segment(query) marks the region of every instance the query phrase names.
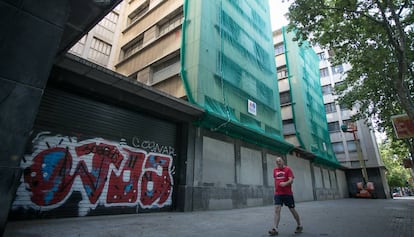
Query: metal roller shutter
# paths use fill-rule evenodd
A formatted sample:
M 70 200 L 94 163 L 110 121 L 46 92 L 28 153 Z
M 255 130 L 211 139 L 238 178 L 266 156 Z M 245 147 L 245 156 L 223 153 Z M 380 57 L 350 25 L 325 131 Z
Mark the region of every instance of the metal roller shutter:
M 16 216 L 20 219 L 36 217 L 59 217 L 130 213 L 172 210 L 172 200 L 177 159 L 177 125 L 154 117 L 66 92 L 55 88 L 46 88 L 31 137 L 21 166 L 24 171 L 21 185 L 18 190 L 11 217 Z

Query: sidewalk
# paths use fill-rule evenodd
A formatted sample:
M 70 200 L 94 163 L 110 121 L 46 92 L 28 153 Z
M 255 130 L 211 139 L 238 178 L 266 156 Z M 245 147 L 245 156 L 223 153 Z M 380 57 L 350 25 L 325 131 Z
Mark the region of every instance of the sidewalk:
M 4 237 L 110 237 L 201 237 L 227 237 L 231 236 L 244 237 L 261 237 L 268 236 L 267 231 L 271 228 L 273 220 L 273 206 L 260 207 L 220 211 L 157 213 L 150 213 L 134 215 L 123 215 L 39 220 L 7 222 Z M 282 214 L 279 229 L 279 236 L 319 237 L 323 236 L 334 237 L 368 236 L 385 237 L 414 237 L 414 199 L 344 199 L 338 200 L 305 202 L 297 203 L 297 210 L 301 216 L 304 229 L 304 233 L 294 235 L 295 221 L 286 207 L 282 208 Z

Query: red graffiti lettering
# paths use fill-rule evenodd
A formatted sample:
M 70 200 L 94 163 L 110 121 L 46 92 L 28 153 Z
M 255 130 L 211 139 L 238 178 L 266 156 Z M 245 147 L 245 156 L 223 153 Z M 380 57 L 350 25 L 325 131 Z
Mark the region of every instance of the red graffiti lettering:
M 110 177 L 108 190 L 107 201 L 109 203 L 121 203 L 125 202 L 128 203 L 132 203 L 136 202 L 138 195 L 138 184 L 139 178 L 142 172 L 142 165 L 145 158 L 145 154 L 141 152 L 134 152 L 127 149 L 124 149 L 129 155 L 124 167 L 119 176 L 117 176 L 113 170 Z
M 33 165 L 24 170 L 24 181 L 27 183 L 32 194 L 31 200 L 38 205 L 46 206 L 58 203 L 62 201 L 70 191 L 72 185 L 73 179 L 69 174 L 72 163 L 72 157 L 66 148 L 58 147 L 45 150 L 36 155 L 33 161 Z
M 150 155 L 147 159 L 145 165 L 145 172 L 142 177 L 141 198 L 140 196 L 141 203 L 145 206 L 149 206 L 155 203 L 159 204 L 163 203 L 170 197 L 171 193 L 172 181 L 169 170 L 170 166 L 170 160 L 166 157 L 158 156 L 154 155 Z
M 26 185 L 26 190 L 31 193 L 31 201 L 38 206 L 44 206 L 61 205 L 68 196 L 74 190 L 83 192 L 91 204 L 96 204 L 98 200 L 105 201 L 109 205 L 140 205 L 144 208 L 160 207 L 171 204 L 171 198 L 173 186 L 173 181 L 171 171 L 172 157 L 159 154 L 148 153 L 133 148 L 129 149 L 124 146 L 120 147 L 103 143 L 98 143 L 92 142 L 76 146 L 72 146 L 76 154 L 76 167 L 72 173 L 73 156 L 68 147 L 61 147 L 49 148 L 36 154 L 32 160 L 32 164 L 24 170 L 24 181 Z M 106 189 L 106 199 L 99 198 Z
M 121 161 L 122 163 L 123 156 L 119 152 L 117 148 L 113 146 L 105 144 L 101 144 L 97 145 L 94 143 L 84 145 L 80 146 L 75 149 L 78 156 L 86 155 L 90 153 L 94 153 L 92 165 L 92 170 L 90 173 L 86 165 L 83 161 L 80 161 L 78 165 L 76 174 L 79 175 L 83 183 L 86 192 L 89 199 L 91 203 L 95 203 L 99 197 L 105 184 L 109 170 L 109 165 L 114 164 L 116 168 L 119 168 Z

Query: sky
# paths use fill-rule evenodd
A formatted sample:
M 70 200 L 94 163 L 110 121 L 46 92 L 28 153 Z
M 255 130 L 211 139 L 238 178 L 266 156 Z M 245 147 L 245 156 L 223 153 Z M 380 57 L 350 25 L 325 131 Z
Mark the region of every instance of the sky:
M 272 29 L 272 31 L 279 29 L 283 26 L 287 26 L 288 22 L 287 20 L 283 15 L 288 12 L 288 8 L 289 6 L 292 2 L 292 0 L 288 2 L 285 0 L 282 4 L 282 0 L 269 0 L 270 10 Z

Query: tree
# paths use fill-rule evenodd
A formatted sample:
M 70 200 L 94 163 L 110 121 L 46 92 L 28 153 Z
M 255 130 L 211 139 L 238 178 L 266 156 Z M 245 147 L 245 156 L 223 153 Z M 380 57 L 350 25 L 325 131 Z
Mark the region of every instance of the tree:
M 403 158 L 407 157 L 408 153 L 408 150 L 401 146 L 394 146 L 391 142 L 386 140 L 385 142 L 380 144 L 379 147 L 382 161 L 383 160 L 384 164 L 387 169 L 386 175 L 388 183 L 390 187 L 401 187 L 406 186 L 406 182 L 411 177 L 409 169 L 403 167 L 402 163 Z
M 296 32 L 297 41 L 307 40 L 314 44 L 329 48 L 333 52 L 332 65 L 338 65 L 344 63 L 352 64 L 352 69 L 346 73 L 346 78 L 343 84 L 335 87 L 339 103 L 349 108 L 357 106 L 358 112 L 353 119 L 370 118 L 377 118 L 379 131 L 392 131 L 392 123 L 390 117 L 397 114 L 406 113 L 414 122 L 414 86 L 413 82 L 414 76 L 414 14 L 413 1 L 406 0 L 297 0 L 290 5 L 288 15 L 290 23 L 287 30 Z

